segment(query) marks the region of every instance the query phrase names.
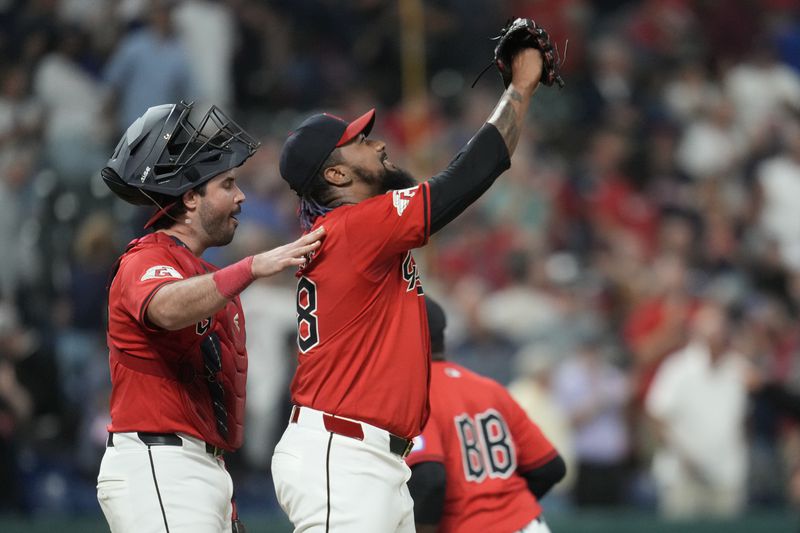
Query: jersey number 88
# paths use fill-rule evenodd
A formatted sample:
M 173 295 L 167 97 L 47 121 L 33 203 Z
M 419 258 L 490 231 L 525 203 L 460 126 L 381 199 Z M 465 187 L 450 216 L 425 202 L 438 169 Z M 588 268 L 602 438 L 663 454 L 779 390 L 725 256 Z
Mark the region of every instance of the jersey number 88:
M 508 478 L 516 469 L 517 464 L 514 444 L 508 426 L 500 413 L 494 409 L 489 409 L 472 417 L 466 414 L 456 416 L 454 420 L 461 447 L 463 465 L 465 478 L 469 481 L 480 483 L 487 477 L 492 478 Z

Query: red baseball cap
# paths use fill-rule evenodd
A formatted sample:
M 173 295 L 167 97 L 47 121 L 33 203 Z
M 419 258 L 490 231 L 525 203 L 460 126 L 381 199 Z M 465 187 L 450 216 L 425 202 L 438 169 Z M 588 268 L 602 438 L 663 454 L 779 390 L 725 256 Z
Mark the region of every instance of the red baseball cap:
M 373 127 L 375 119 L 375 110 L 371 109 L 350 123 L 329 113 L 316 114 L 306 119 L 297 129 L 290 133 L 282 149 L 280 160 L 280 173 L 283 178 L 297 194 L 302 196 L 306 188 L 335 148 L 342 146 L 361 134 L 368 135 Z

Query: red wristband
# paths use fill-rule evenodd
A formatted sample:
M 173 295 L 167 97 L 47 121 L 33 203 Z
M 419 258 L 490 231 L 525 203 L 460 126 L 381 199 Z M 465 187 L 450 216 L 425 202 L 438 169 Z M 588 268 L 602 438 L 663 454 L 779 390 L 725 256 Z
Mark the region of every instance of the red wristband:
M 255 278 L 252 272 L 252 268 L 253 256 L 249 256 L 239 261 L 213 273 L 213 279 L 220 294 L 227 299 L 231 299 L 243 291 Z

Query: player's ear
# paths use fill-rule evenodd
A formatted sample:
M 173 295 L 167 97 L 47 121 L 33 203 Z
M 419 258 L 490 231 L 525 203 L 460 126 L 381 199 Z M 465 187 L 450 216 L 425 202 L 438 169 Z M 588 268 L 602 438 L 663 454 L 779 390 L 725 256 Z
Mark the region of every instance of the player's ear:
M 182 195 L 181 199 L 184 204 L 189 211 L 196 209 L 198 205 L 200 195 L 197 190 L 192 189 L 187 191 Z
M 322 174 L 326 182 L 336 187 L 344 187 L 352 183 L 352 178 L 344 165 L 336 165 L 330 166 L 324 169 Z

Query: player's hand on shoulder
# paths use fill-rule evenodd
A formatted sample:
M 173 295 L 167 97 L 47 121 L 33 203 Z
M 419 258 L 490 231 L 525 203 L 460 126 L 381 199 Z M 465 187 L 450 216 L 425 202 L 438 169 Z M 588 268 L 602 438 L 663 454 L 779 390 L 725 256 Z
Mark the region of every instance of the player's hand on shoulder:
M 258 278 L 270 276 L 278 273 L 287 268 L 304 266 L 307 260 L 307 255 L 315 250 L 320 246 L 325 234 L 325 227 L 321 227 L 292 242 L 274 249 L 253 256 L 252 269 L 254 277 Z

